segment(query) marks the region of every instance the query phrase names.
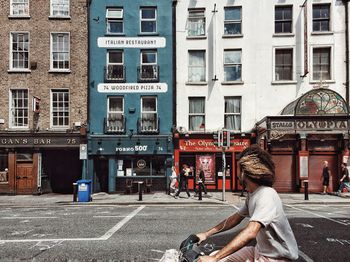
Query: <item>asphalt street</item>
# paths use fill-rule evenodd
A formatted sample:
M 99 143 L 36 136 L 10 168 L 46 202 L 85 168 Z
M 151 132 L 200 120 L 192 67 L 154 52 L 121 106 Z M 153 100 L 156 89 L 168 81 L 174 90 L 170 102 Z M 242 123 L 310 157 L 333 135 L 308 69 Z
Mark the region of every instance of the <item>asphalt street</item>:
M 199 232 L 213 226 L 235 211 L 235 207 L 226 205 L 219 206 L 211 205 L 204 206 L 196 205 L 153 205 L 149 206 L 141 205 L 125 206 L 64 206 L 42 207 L 0 207 L 0 261 L 159 261 L 169 249 L 178 249 L 180 244 L 189 234 Z M 297 239 L 300 250 L 300 257 L 298 261 L 349 261 L 347 256 L 350 245 L 350 236 L 348 232 L 350 227 L 350 205 L 286 205 L 285 209 Z M 223 245 L 235 235 L 240 228 L 228 232 L 222 233 L 209 240 L 205 248 L 216 249 Z

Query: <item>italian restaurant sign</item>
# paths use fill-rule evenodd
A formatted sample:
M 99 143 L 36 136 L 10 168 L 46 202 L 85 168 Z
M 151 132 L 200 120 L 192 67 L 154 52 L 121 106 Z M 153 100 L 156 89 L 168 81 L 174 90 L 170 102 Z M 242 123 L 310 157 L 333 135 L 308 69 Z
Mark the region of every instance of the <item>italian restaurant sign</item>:
M 179 142 L 179 149 L 183 151 L 199 151 L 210 152 L 221 151 L 221 148 L 216 147 L 213 139 L 180 139 Z M 242 151 L 250 145 L 250 143 L 249 139 L 235 139 L 231 140 L 231 146 L 225 151 Z
M 98 47 L 103 48 L 164 48 L 166 45 L 166 39 L 163 37 L 99 37 L 97 40 Z

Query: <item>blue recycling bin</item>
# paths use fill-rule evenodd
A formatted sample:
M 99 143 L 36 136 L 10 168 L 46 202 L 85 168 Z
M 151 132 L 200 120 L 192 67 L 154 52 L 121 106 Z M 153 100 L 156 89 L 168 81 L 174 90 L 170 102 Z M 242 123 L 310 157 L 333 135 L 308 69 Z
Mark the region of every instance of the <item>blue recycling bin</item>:
M 77 181 L 78 193 L 78 202 L 87 202 L 91 201 L 91 191 L 92 191 L 91 187 L 92 181 L 90 180 L 79 180 Z

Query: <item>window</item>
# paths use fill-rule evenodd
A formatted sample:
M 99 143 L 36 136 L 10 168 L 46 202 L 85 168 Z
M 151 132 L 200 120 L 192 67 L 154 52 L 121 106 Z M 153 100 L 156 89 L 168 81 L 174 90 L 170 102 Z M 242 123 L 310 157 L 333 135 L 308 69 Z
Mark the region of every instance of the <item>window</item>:
M 316 4 L 314 5 L 313 6 L 313 32 L 319 32 L 330 31 L 330 5 L 328 4 Z
M 10 68 L 13 69 L 29 69 L 29 34 L 27 33 L 18 32 L 14 32 L 12 33 L 11 34 L 11 55 Z
M 206 73 L 205 54 L 205 50 L 192 50 L 190 51 L 189 52 L 189 60 L 188 77 L 188 81 L 191 82 L 205 82 L 206 80 Z
M 51 0 L 51 16 L 60 17 L 68 17 L 70 14 L 70 0 Z
M 275 52 L 275 81 L 288 80 L 293 80 L 293 49 L 276 49 Z
M 331 78 L 331 48 L 327 47 L 323 48 L 314 48 L 313 51 L 313 80 L 330 80 Z
M 51 70 L 69 70 L 70 66 L 70 38 L 69 33 L 52 33 L 51 36 Z
M 69 127 L 69 94 L 68 90 L 52 90 L 51 93 L 51 101 L 52 105 L 51 118 L 51 127 L 56 128 L 65 128 Z
M 205 98 L 201 97 L 191 97 L 193 98 L 189 98 L 189 130 L 192 131 L 201 131 L 205 129 Z
M 119 8 L 108 8 L 106 12 L 106 17 L 107 31 L 106 29 L 107 34 L 123 34 L 124 30 L 123 19 L 123 9 Z
M 241 72 L 242 68 L 241 59 L 241 55 L 242 51 L 240 50 L 224 50 L 224 81 L 240 81 L 241 79 Z
M 124 157 L 118 156 L 118 159 L 122 160 L 120 165 L 116 160 L 116 170 L 118 170 L 117 175 L 120 176 L 124 176 L 128 179 L 129 174 L 142 177 L 147 177 L 150 179 L 145 179 L 145 185 L 148 180 L 150 185 L 152 182 L 152 177 L 155 176 L 159 177 L 160 176 L 165 177 L 167 173 L 166 172 L 166 168 L 165 164 L 167 159 L 164 155 L 159 155 L 153 156 L 155 155 L 140 154 L 136 154 L 131 157 Z M 141 144 L 139 147 L 149 152 L 151 151 L 150 146 Z
M 141 8 L 140 12 L 141 32 L 142 33 L 156 33 L 157 31 L 157 12 L 156 8 L 150 7 L 146 7 L 148 8 Z
M 205 36 L 205 10 L 203 9 L 190 9 L 189 11 L 187 24 L 187 28 L 188 36 L 192 37 L 201 36 Z
M 109 97 L 108 100 L 107 124 L 107 131 L 109 132 L 124 131 L 124 104 L 123 97 Z
M 153 132 L 158 131 L 158 127 L 157 108 L 157 98 L 155 97 L 142 97 L 141 100 L 141 132 Z
M 10 121 L 11 127 L 16 128 L 28 128 L 28 116 L 29 112 L 28 105 L 28 90 L 18 89 L 15 90 L 11 90 L 11 106 Z
M 225 14 L 224 29 L 224 34 L 227 35 L 238 35 L 242 33 L 241 31 L 242 23 L 242 16 L 241 12 L 242 8 L 240 7 L 226 7 L 224 10 Z
M 224 123 L 225 129 L 237 131 L 241 131 L 241 98 L 239 97 L 225 97 L 225 104 Z
M 158 75 L 157 56 L 157 52 L 152 50 L 144 50 L 142 51 L 141 52 L 141 56 L 140 63 L 141 61 L 140 69 L 139 80 L 143 81 L 148 80 L 156 80 L 158 79 Z
M 8 183 L 8 153 L 6 153 L 0 152 L 0 183 Z
M 11 2 L 10 11 L 12 16 L 29 16 L 29 0 L 11 0 Z
M 107 54 L 107 61 L 106 76 L 106 80 L 109 81 L 122 81 L 125 79 L 124 72 L 124 55 L 123 51 L 119 50 L 114 50 L 112 51 L 108 51 Z
M 275 32 L 276 34 L 283 33 L 292 33 L 292 6 L 276 6 L 275 9 Z

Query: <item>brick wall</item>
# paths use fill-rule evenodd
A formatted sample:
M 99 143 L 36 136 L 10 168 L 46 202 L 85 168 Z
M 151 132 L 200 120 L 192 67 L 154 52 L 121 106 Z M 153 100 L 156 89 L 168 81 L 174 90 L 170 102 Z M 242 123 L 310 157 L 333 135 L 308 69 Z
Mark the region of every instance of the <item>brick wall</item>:
M 40 107 L 41 111 L 39 117 L 39 125 L 40 130 L 45 130 L 50 127 L 50 89 L 67 88 L 70 94 L 70 127 L 72 127 L 74 122 L 83 122 L 87 121 L 87 59 L 88 55 L 87 26 L 87 11 L 86 0 L 70 0 L 70 19 L 55 19 L 49 18 L 50 14 L 50 0 L 30 0 L 29 14 L 31 18 L 9 18 L 10 10 L 10 0 L 0 0 L 0 100 L 0 118 L 5 120 L 5 124 L 0 125 L 0 132 L 9 127 L 9 90 L 12 88 L 27 88 L 29 97 L 29 129 L 33 127 L 32 97 L 35 96 L 41 99 Z M 37 63 L 37 69 L 31 69 L 31 73 L 12 73 L 8 72 L 10 67 L 9 63 L 10 47 L 10 31 L 24 31 L 29 32 L 29 65 L 32 61 Z M 70 32 L 70 73 L 56 73 L 50 72 L 50 32 Z

